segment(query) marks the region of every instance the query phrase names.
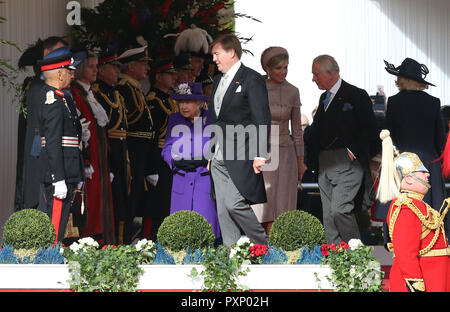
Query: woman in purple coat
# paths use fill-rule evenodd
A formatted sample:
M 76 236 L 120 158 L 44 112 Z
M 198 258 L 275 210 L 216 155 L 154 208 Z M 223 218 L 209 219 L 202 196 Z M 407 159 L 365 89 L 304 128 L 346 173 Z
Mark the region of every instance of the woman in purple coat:
M 211 183 L 209 171 L 206 167 L 208 162 L 203 155 L 209 150 L 210 132 L 204 130 L 210 123 L 209 111 L 203 108 L 204 103 L 208 100 L 208 96 L 203 95 L 201 83 L 186 82 L 179 85 L 176 89 L 176 93 L 170 95 L 170 98 L 177 100 L 180 111 L 169 115 L 167 131 L 164 146 L 162 150 L 162 156 L 173 171 L 173 178 L 170 214 L 182 210 L 191 210 L 203 215 L 211 226 L 217 239 L 221 236 L 215 201 L 211 200 L 210 195 Z

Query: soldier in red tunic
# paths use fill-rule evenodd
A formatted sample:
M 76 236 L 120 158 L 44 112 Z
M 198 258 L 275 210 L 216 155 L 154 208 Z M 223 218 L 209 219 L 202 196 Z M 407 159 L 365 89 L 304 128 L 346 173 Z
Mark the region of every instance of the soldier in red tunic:
M 430 187 L 428 181 L 429 173 L 417 155 L 413 153 L 405 152 L 398 155 L 394 160 L 392 143 L 387 130 L 383 130 L 380 135 L 383 142 L 383 155 L 378 196 L 381 202 L 387 202 L 392 200 L 387 217 L 390 241 L 387 246 L 393 254 L 394 259 L 390 274 L 390 291 L 399 292 L 415 292 L 419 291 L 436 292 L 450 291 L 450 250 L 444 227 L 444 218 L 447 213 L 450 203 L 450 198 L 445 199 L 441 209 L 437 211 L 424 202 L 423 198 Z

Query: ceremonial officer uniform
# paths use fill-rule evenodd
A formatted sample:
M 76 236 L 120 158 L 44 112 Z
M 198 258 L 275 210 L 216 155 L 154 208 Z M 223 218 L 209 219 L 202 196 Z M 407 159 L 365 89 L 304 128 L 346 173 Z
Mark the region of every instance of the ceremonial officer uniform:
M 387 244 L 389 250 L 393 252 L 394 261 L 390 272 L 390 291 L 399 292 L 415 292 L 419 291 L 436 292 L 450 291 L 450 250 L 444 227 L 444 220 L 450 204 L 450 199 L 446 199 L 440 210 L 434 209 L 422 200 L 430 187 L 428 182 L 429 172 L 416 154 L 408 152 L 401 153 L 392 164 L 387 160 L 393 158 L 393 148 L 388 131 L 382 130 L 383 146 L 383 157 L 378 196 L 381 202 L 388 202 L 392 194 L 398 193 L 392 201 L 387 216 L 387 223 L 391 242 Z
M 84 178 L 84 170 L 81 152 L 81 125 L 77 117 L 72 114 L 63 91 L 47 84 L 47 79 L 46 84 L 42 87 L 40 97 L 41 99 L 37 111 L 37 116 L 42 147 L 39 158 L 40 181 L 43 185 L 43 195 L 41 199 L 40 207 L 46 207 L 47 213 L 52 220 L 57 237 L 56 241 L 62 241 L 69 216 L 70 208 L 79 184 Z M 38 62 L 42 71 L 64 68 L 75 69 L 76 64 L 69 49 L 65 47 L 51 52 L 47 57 Z
M 126 216 L 129 210 L 129 196 L 131 189 L 131 175 L 128 151 L 126 137 L 128 125 L 127 123 L 126 110 L 123 98 L 115 88 L 115 86 L 111 85 L 99 78 L 94 86 L 96 92 L 95 97 L 105 110 L 108 116 L 109 121 L 108 126 L 108 157 L 110 170 L 113 175 L 111 184 L 114 208 L 114 215 L 117 232 L 118 243 L 123 245 L 124 224 L 125 226 Z M 103 66 L 120 66 L 120 63 L 116 61 L 117 55 L 110 53 L 105 53 L 99 59 L 98 64 L 99 68 Z
M 131 208 L 127 215 L 125 234 L 125 243 L 132 238 L 131 227 L 134 216 L 139 215 L 141 210 L 146 210 L 151 209 L 150 184 L 145 177 L 157 174 L 157 169 L 156 165 L 159 159 L 157 144 L 156 130 L 151 111 L 141 87 L 141 83 L 126 73 L 122 73 L 121 78 L 116 88 L 124 100 L 128 125 L 127 134 L 127 145 L 129 154 L 131 171 L 131 183 L 130 202 Z M 120 63 L 125 64 L 133 62 L 147 62 L 151 59 L 147 56 L 146 46 L 141 48 L 132 49 L 125 52 L 117 59 Z
M 148 214 L 144 212 L 143 218 L 152 218 L 150 239 L 155 241 L 159 227 L 162 222 L 170 213 L 170 204 L 173 175 L 171 169 L 164 160 L 161 154 L 164 143 L 167 130 L 169 115 L 179 111 L 177 103 L 169 97 L 176 82 L 176 71 L 171 60 L 160 60 L 151 64 L 151 74 L 152 86 L 147 95 L 147 99 L 152 110 L 152 115 L 155 127 L 157 130 L 158 158 L 157 164 L 158 178 L 152 202 L 155 204 L 155 209 L 151 209 Z M 163 82 L 157 81 L 156 75 L 167 75 L 162 78 Z M 168 88 L 169 92 L 165 92 Z M 146 229 L 144 225 L 144 233 Z

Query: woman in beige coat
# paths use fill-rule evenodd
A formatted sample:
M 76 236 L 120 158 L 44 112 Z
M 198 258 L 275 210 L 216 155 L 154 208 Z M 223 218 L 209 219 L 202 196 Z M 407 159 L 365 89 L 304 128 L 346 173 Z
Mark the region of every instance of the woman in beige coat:
M 286 49 L 279 47 L 269 47 L 261 54 L 261 64 L 267 75 L 266 82 L 272 119 L 271 140 L 271 156 L 268 163 L 278 158 L 278 166 L 275 170 L 263 171 L 267 197 L 267 203 L 253 206 L 255 213 L 265 229 L 267 234 L 269 234 L 273 221 L 284 212 L 297 209 L 297 185 L 301 183 L 303 174 L 306 169 L 303 160 L 304 153 L 303 140 L 303 132 L 301 126 L 301 102 L 298 88 L 289 83 L 286 79 L 288 68 L 289 56 Z

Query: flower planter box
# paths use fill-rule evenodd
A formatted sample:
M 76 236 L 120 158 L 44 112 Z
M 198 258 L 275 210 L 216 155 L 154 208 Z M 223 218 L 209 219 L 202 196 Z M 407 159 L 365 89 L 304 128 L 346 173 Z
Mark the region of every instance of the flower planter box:
M 331 287 L 325 276 L 331 273 L 328 266 L 312 265 L 249 265 L 242 267 L 250 269 L 246 276 L 241 278 L 239 283 L 245 285 L 251 290 L 318 290 L 318 284 L 313 272 L 316 272 L 321 280 L 320 289 L 329 291 Z M 70 289 L 68 281 L 70 277 L 67 265 L 37 264 L 2 264 L 0 268 L 0 289 L 7 290 L 65 290 Z M 142 291 L 149 290 L 200 290 L 203 284 L 202 276 L 193 279 L 189 276 L 194 266 L 200 274 L 204 267 L 200 265 L 143 265 L 144 273 L 141 278 L 137 289 Z

